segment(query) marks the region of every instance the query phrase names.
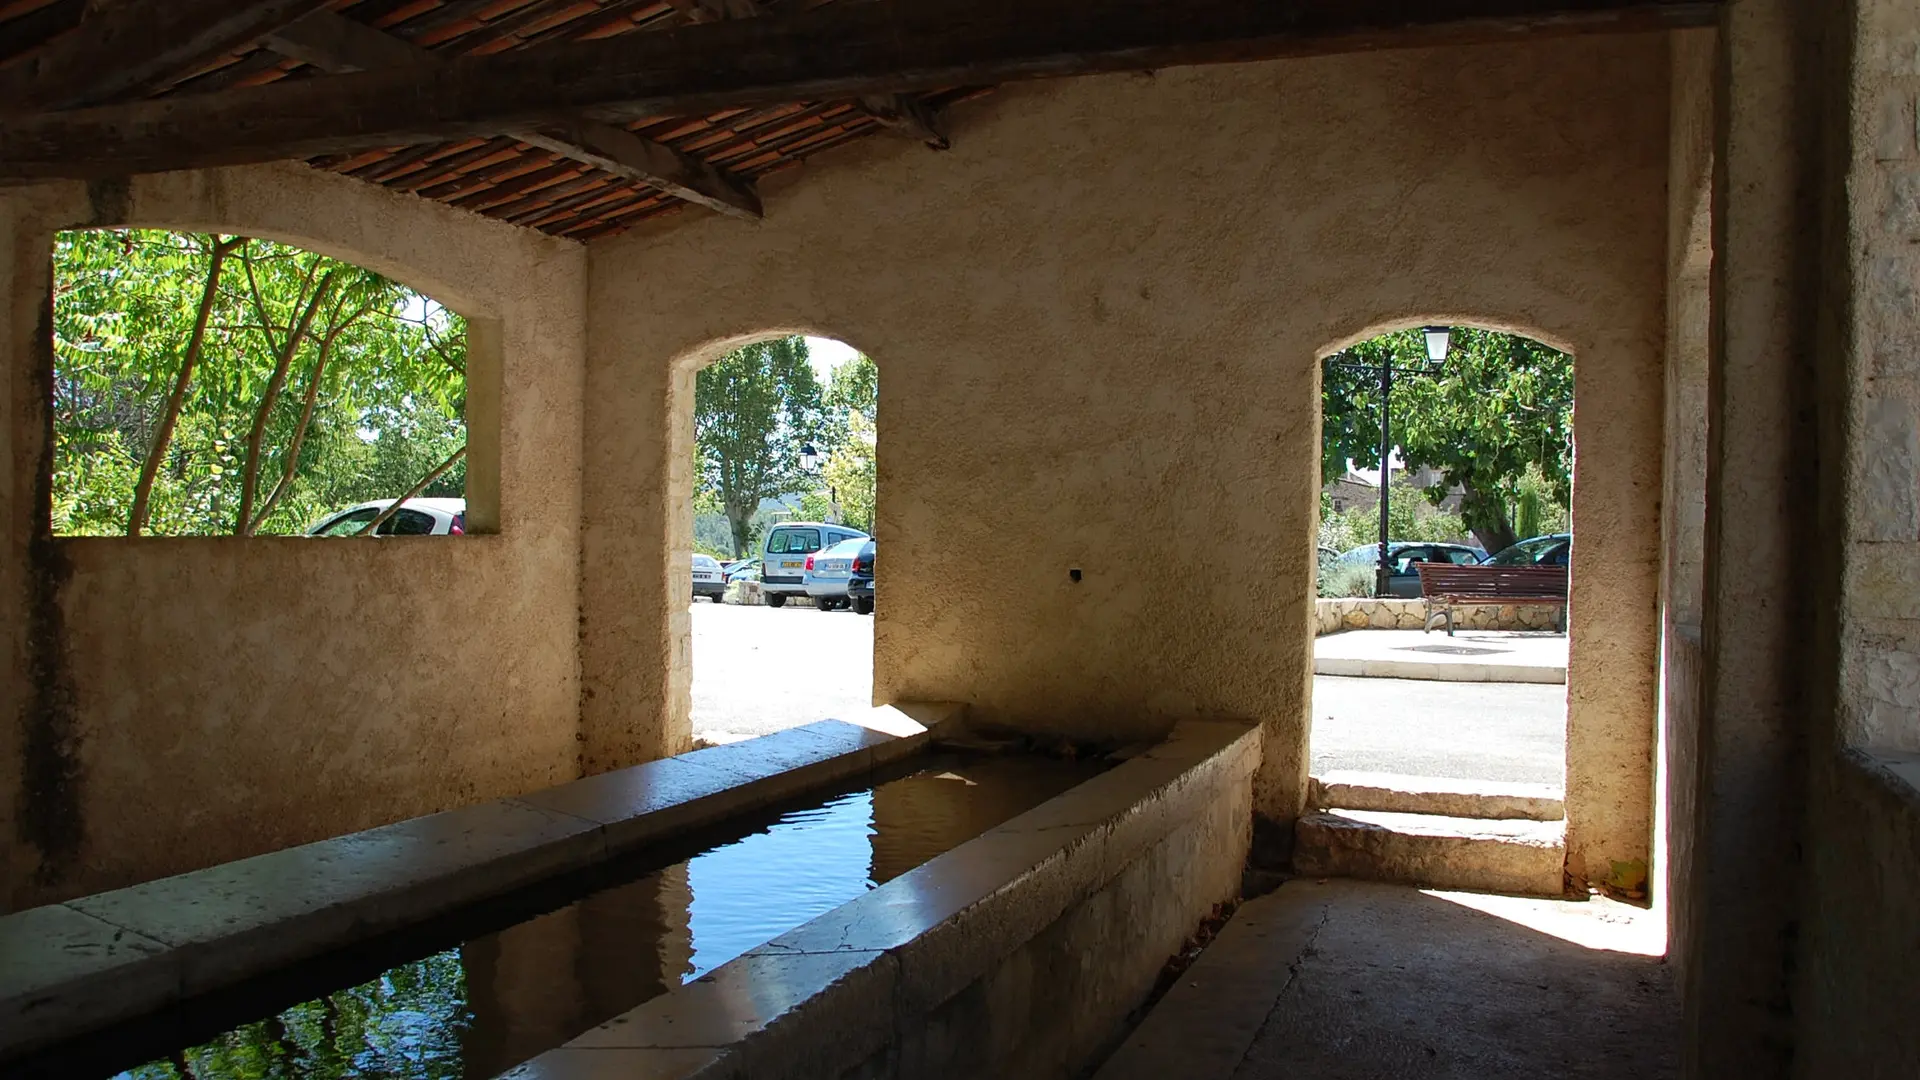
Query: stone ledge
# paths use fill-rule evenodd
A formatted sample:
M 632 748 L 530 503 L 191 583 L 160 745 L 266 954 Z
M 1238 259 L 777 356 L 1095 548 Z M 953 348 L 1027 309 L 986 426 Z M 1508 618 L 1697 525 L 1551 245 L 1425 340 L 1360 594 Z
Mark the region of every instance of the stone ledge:
M 922 866 L 508 1073 L 511 1080 L 586 1080 L 614 1075 L 769 1080 L 787 1077 L 937 1075 L 948 1066 L 901 1046 L 935 1027 L 980 1053 L 980 1043 L 1017 1037 L 970 1013 L 980 1028 L 929 1018 L 1097 897 L 1210 809 L 1229 803 L 1236 819 L 1244 817 L 1261 750 L 1257 726 L 1198 721 L 1179 724 L 1167 741 Z M 1020 1009 L 1023 1023 L 1048 1023 L 1089 1004 L 1062 1000 L 1035 1013 Z M 1121 952 L 1157 948 L 1140 940 L 1138 927 L 1114 926 L 1132 937 L 1102 944 Z M 1235 882 L 1246 851 L 1223 852 Z M 1145 971 L 1148 984 L 1166 955 L 1155 950 Z M 1109 1002 L 1115 1025 L 1131 1003 Z M 1153 887 L 1164 892 L 1168 883 L 1155 874 Z M 1224 800 L 1230 790 L 1247 798 Z
M 0 918 L 0 1059 L 8 1058 L 411 925 L 549 877 L 631 852 L 662 838 L 721 821 L 869 771 L 924 749 L 933 727 L 961 724 L 962 705 L 911 705 L 876 709 L 858 723 L 830 720 L 594 776 L 523 796 L 477 804 Z
M 1350 877 L 1435 887 L 1548 896 L 1559 896 L 1564 890 L 1564 822 L 1502 821 L 1368 811 L 1310 813 L 1296 822 L 1294 866 L 1303 876 Z
M 1559 821 L 1565 818 L 1562 789 L 1552 785 L 1498 782 L 1353 771 L 1334 771 L 1310 778 L 1309 803 L 1311 808 L 1447 815 L 1466 818 Z

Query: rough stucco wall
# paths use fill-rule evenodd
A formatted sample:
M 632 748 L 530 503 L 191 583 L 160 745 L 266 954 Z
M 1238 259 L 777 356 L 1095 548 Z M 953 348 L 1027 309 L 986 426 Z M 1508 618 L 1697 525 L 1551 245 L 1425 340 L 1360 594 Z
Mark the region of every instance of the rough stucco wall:
M 1706 407 L 1711 251 L 1711 191 L 1714 36 L 1701 30 L 1673 36 L 1673 86 L 1670 143 L 1665 454 L 1664 463 L 1662 607 L 1664 632 L 1661 677 L 1662 759 L 1656 833 L 1666 847 L 1657 853 L 1656 904 L 1668 913 L 1669 955 L 1675 959 L 1677 979 L 1683 980 L 1689 945 L 1686 920 L 1673 917 L 1691 904 L 1699 765 L 1701 636 L 1707 436 Z
M 1304 792 L 1316 492 L 1318 356 L 1377 331 L 1437 319 L 1524 330 L 1579 354 L 1581 463 L 1574 510 L 1584 529 L 1573 617 L 1583 688 L 1574 725 L 1595 724 L 1571 770 L 1592 802 L 1574 830 L 1581 855 L 1646 859 L 1653 717 L 1666 170 L 1666 41 L 1644 36 L 1171 71 L 1008 89 L 956 116 L 956 148 L 940 155 L 881 139 L 831 155 L 792 187 L 769 181 L 765 223 L 688 220 L 593 246 L 591 258 L 583 619 L 584 738 L 592 768 L 675 749 L 687 735 L 676 648 L 683 588 L 657 561 L 677 562 L 687 533 L 684 369 L 740 336 L 799 328 L 843 339 L 875 356 L 883 375 L 878 536 L 888 545 L 889 597 L 876 626 L 876 699 L 965 699 L 983 720 L 1072 733 L 1147 734 L 1186 716 L 1254 717 L 1270 732 L 1257 805 L 1273 817 L 1292 817 Z M 1252 552 L 1263 574 L 1237 574 Z
M 467 315 L 497 321 L 504 361 L 501 445 L 502 528 L 499 535 L 416 542 L 225 538 L 53 541 L 46 549 L 66 565 L 50 594 L 65 631 L 51 646 L 73 693 L 67 756 L 74 766 L 80 847 L 47 860 L 11 831 L 9 890 L 14 905 L 111 887 L 562 781 L 577 774 L 577 615 L 583 256 L 581 248 L 300 166 L 142 177 L 127 193 L 58 186 L 0 196 L 0 219 L 17 231 L 13 274 L 39 266 L 40 278 L 12 291 L 14 317 L 2 340 L 16 417 L 36 407 L 21 377 L 33 364 L 32 330 L 17 313 L 43 291 L 47 247 L 56 229 L 86 223 L 238 231 L 297 243 L 393 275 Z M 42 440 L 16 425 L 7 505 L 8 574 L 35 569 L 23 555 L 37 512 L 29 497 Z M 21 702 L 36 682 L 10 670 L 8 716 L 21 719 L 6 762 L 34 764 L 31 735 L 45 713 Z M 29 593 L 10 579 L 9 604 Z
M 1817 62 L 1823 0 L 1739 0 L 1723 8 L 1717 49 L 1709 415 L 1699 790 L 1690 906 L 1680 914 L 1691 954 L 1686 964 L 1687 1071 L 1690 1076 L 1783 1076 L 1792 1064 L 1791 976 L 1799 918 L 1809 692 L 1823 657 L 1814 582 L 1823 564 L 1819 523 L 1813 332 L 1822 276 L 1815 267 L 1820 224 L 1814 199 L 1821 134 Z

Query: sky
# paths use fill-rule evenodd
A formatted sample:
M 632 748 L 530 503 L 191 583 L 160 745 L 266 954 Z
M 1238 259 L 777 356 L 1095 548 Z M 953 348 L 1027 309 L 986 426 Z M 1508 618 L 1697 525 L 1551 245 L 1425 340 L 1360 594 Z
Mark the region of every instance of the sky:
M 832 370 L 858 356 L 857 350 L 843 343 L 830 339 L 815 337 L 806 337 L 810 362 L 819 380 L 824 384 L 829 378 Z

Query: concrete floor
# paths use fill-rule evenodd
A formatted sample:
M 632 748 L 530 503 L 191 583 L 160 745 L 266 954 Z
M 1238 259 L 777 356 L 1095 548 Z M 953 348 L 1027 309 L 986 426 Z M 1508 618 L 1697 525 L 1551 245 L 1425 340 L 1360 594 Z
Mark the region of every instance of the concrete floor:
M 695 736 L 716 743 L 739 741 L 819 720 L 864 712 L 871 707 L 873 618 L 846 611 L 829 612 L 791 605 L 780 608 L 717 605 L 704 600 L 692 604 L 692 722 Z
M 1656 955 L 1663 943 L 1648 913 L 1602 900 L 1567 902 L 1427 891 L 1368 882 L 1297 880 L 1245 906 L 1097 1074 L 1100 1080 L 1419 1080 L 1658 1079 L 1679 1076 L 1680 1007 L 1669 969 Z
M 1460 630 L 1455 636 L 1411 630 L 1357 630 L 1317 637 L 1314 642 L 1315 674 L 1324 675 L 1476 682 L 1514 682 L 1565 683 L 1569 644 L 1566 634 L 1552 633 Z
M 1564 777 L 1566 687 L 1547 684 L 1472 683 L 1315 676 L 1312 702 L 1311 769 L 1317 776 L 1339 769 L 1476 780 L 1563 785 Z

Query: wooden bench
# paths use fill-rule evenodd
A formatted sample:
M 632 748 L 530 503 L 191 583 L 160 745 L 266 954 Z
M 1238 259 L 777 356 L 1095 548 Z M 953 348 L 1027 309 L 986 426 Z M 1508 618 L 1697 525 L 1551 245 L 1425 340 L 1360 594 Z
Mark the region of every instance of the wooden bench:
M 1414 564 L 1420 579 L 1422 597 L 1427 603 L 1427 615 L 1422 628 L 1429 633 L 1436 620 L 1444 620 L 1448 635 L 1454 635 L 1453 610 L 1455 606 L 1498 605 L 1513 603 L 1556 605 L 1561 608 L 1560 629 L 1564 631 L 1569 577 L 1568 568 L 1563 566 L 1529 566 L 1461 565 L 1422 562 Z

